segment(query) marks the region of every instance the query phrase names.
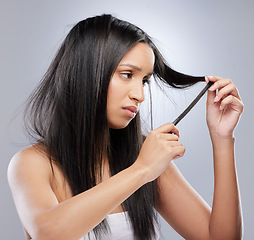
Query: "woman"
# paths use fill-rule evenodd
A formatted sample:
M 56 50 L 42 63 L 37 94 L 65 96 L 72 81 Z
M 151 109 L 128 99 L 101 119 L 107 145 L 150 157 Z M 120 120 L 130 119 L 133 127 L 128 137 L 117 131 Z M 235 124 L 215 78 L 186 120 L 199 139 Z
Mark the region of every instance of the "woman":
M 243 106 L 236 87 L 230 80 L 217 77 L 193 77 L 175 72 L 166 63 L 148 35 L 136 26 L 108 15 L 102 15 L 79 22 L 67 36 L 39 86 L 30 98 L 25 112 L 29 121 L 28 129 L 35 138 L 34 145 L 17 153 L 11 161 L 8 171 L 9 182 L 17 209 L 28 239 L 47 239 L 76 240 L 81 238 L 102 239 L 158 239 L 158 228 L 156 222 L 156 210 L 180 234 L 186 239 L 241 239 L 241 212 L 234 158 L 234 141 L 233 132 L 243 110 Z M 144 100 L 143 86 L 147 83 L 152 75 L 157 80 L 176 88 L 183 88 L 204 80 L 214 82 L 207 95 L 207 121 L 213 146 L 215 181 L 213 205 L 211 209 L 184 179 L 172 161 L 183 156 L 185 149 L 179 140 L 179 131 L 172 123 L 168 123 L 150 132 L 144 141 L 141 132 L 139 110 L 140 105 Z

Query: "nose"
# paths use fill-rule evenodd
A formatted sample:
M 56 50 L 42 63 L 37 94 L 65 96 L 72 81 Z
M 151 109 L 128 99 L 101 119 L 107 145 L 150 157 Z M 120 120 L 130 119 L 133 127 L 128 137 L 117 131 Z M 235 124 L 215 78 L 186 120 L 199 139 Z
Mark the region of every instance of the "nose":
M 144 100 L 145 98 L 143 86 L 142 80 L 141 82 L 134 84 L 133 85 L 133 86 L 130 92 L 130 98 L 138 103 L 142 103 Z

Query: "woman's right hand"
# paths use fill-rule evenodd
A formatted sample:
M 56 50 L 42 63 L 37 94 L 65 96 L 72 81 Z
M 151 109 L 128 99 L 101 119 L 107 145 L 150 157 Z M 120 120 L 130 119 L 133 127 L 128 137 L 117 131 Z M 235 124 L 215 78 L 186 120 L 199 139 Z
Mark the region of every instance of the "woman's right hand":
M 141 167 L 146 170 L 147 174 L 145 175 L 148 177 L 147 182 L 153 181 L 162 174 L 162 173 L 167 167 L 171 161 L 178 158 L 183 156 L 185 149 L 183 145 L 178 141 L 179 137 L 179 132 L 177 128 L 171 123 L 167 123 L 150 132 L 146 138 L 141 149 L 138 157 L 134 165 Z

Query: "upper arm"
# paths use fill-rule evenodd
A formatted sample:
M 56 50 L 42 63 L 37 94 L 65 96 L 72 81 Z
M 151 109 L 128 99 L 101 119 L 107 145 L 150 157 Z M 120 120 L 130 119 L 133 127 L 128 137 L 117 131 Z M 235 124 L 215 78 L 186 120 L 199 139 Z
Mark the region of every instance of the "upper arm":
M 50 165 L 48 159 L 41 154 L 32 147 L 21 151 L 17 153 L 12 159 L 9 165 L 8 170 L 8 179 L 9 183 L 13 196 L 14 201 L 20 218 L 23 225 L 30 235 L 34 235 L 37 230 L 37 224 L 36 224 L 38 217 L 46 211 L 58 204 L 56 197 L 51 188 L 50 183 L 51 170 Z
M 205 201 L 201 198 L 184 178 L 179 171 L 172 161 L 169 166 L 158 179 L 159 196 L 158 203 L 156 208 L 162 217 L 181 235 L 186 239 L 203 239 L 201 240 L 208 239 L 209 234 L 209 230 L 210 208 Z

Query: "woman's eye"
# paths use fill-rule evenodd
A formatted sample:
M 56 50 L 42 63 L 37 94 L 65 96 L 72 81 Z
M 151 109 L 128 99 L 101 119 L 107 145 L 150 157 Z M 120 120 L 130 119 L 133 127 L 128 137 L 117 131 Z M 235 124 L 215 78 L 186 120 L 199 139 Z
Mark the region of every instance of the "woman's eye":
M 121 73 L 121 76 L 127 79 L 128 79 L 132 78 L 133 74 L 131 73 Z

